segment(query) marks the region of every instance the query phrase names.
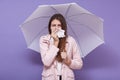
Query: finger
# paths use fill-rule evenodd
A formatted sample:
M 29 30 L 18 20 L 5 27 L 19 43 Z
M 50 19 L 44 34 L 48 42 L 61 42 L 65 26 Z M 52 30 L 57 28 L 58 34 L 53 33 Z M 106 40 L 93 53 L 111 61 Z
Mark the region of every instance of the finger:
M 67 56 L 65 52 L 61 52 L 61 56 L 64 60 Z
M 54 34 L 55 33 L 56 34 L 59 30 L 55 30 Z

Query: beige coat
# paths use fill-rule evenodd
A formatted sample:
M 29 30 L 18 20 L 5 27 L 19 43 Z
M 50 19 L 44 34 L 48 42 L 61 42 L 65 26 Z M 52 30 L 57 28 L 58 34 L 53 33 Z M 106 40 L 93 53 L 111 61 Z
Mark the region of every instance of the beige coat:
M 57 80 L 57 76 L 58 78 L 57 73 L 56 63 L 57 61 L 55 59 L 55 55 L 56 57 L 58 50 L 59 52 L 59 48 L 58 48 L 55 46 L 54 46 L 52 41 L 50 41 L 50 36 L 49 34 L 47 35 L 41 36 L 40 39 L 40 44 L 39 42 L 40 46 L 40 50 L 42 61 L 44 65 L 42 75 L 42 80 Z M 80 56 L 80 52 L 76 43 L 75 39 L 73 37 L 69 36 L 68 35 L 66 46 L 67 56 L 72 59 L 70 66 L 65 65 L 67 64 L 62 63 L 62 80 L 74 80 L 74 74 L 72 70 L 73 69 L 81 69 L 81 68 L 83 64 L 82 60 Z

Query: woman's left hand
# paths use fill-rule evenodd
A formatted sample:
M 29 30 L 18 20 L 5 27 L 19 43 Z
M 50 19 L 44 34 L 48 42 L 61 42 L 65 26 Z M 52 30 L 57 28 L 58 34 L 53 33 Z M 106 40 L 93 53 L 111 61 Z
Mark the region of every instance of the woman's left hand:
M 63 62 L 69 66 L 71 63 L 71 59 L 68 57 L 66 52 L 61 52 L 61 56 L 63 60 Z

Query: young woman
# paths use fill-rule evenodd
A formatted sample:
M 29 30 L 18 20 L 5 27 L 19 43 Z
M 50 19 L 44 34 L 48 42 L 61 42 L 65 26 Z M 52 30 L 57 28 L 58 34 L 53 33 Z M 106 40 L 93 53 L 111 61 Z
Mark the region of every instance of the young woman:
M 81 60 L 79 49 L 74 38 L 68 35 L 67 34 L 67 25 L 64 17 L 60 14 L 54 14 L 51 18 L 49 22 L 48 27 L 49 34 L 41 36 L 40 39 L 40 49 L 42 61 L 44 65 L 42 75 L 42 80 L 74 80 L 74 74 L 72 70 L 73 69 L 81 69 L 83 65 L 82 58 Z M 61 29 L 65 31 L 64 33 L 65 37 L 58 37 L 57 32 Z

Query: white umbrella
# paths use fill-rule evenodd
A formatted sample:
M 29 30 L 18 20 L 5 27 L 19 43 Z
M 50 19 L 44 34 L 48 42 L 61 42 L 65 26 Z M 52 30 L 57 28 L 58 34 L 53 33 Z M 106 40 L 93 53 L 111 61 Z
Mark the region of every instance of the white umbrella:
M 47 5 L 42 5 L 38 6 L 38 8 L 25 20 L 23 24 L 21 24 L 21 28 L 25 38 L 28 48 L 29 48 L 40 53 L 39 46 L 39 40 L 40 36 L 41 36 L 48 33 L 48 23 L 50 18 L 53 14 L 58 13 L 62 14 L 65 18 L 68 26 L 68 35 L 69 35 L 73 36 L 78 44 L 79 47 L 81 52 L 81 57 L 84 57 L 97 47 L 102 44 L 104 43 L 103 30 L 103 19 L 93 14 L 87 10 L 79 6 L 78 4 L 74 3 L 68 3 L 66 4 Z

